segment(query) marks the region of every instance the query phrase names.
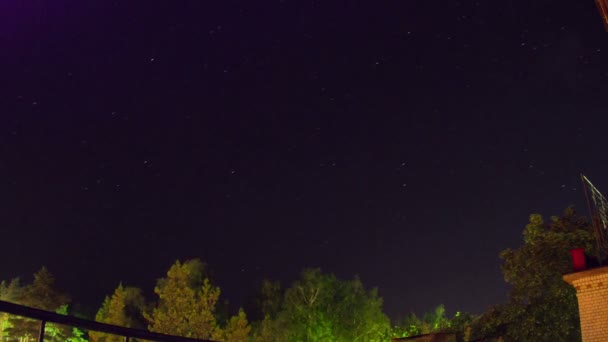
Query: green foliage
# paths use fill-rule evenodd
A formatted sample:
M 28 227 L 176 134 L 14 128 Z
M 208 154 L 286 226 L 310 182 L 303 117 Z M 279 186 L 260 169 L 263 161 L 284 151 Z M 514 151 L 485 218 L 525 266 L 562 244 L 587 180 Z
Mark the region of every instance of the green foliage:
M 268 309 L 265 319 L 257 326 L 254 335 L 254 340 L 261 341 L 378 341 L 387 339 L 390 329 L 389 320 L 382 311 L 382 300 L 374 289 L 367 292 L 358 278 L 348 281 L 343 281 L 330 274 L 324 274 L 318 269 L 310 269 L 302 272 L 301 278 L 286 290 L 280 302 L 280 308 L 273 319 Z M 269 287 L 265 286 L 262 291 L 267 291 Z M 273 285 L 274 293 L 277 287 Z
M 448 331 L 455 333 L 458 341 L 469 342 L 472 338 L 472 326 L 476 318 L 476 317 L 470 314 L 461 312 L 456 312 L 454 316 L 450 321 Z
M 267 316 L 260 322 L 254 323 L 253 328 L 253 333 L 252 337 L 254 342 L 270 342 L 281 341 L 280 337 L 282 332 L 278 330 L 278 323 L 269 316 Z
M 159 298 L 158 304 L 153 309 L 151 314 L 144 313 L 145 318 L 150 322 L 149 330 L 162 333 L 201 339 L 211 339 L 228 342 L 244 342 L 248 341 L 251 328 L 244 311 L 240 309 L 237 315 L 230 318 L 223 329 L 219 326 L 215 313 L 220 294 L 220 287 L 213 286 L 205 274 L 205 266 L 198 258 L 181 263 L 177 260 L 167 272 L 167 277 L 159 280 L 155 288 L 155 292 Z
M 224 329 L 217 328 L 214 334 L 213 339 L 218 341 L 229 342 L 248 342 L 251 330 L 247 317 L 243 309 L 241 308 L 236 316 L 231 317 Z
M 14 278 L 8 283 L 5 281 L 0 282 L 0 300 L 5 301 L 16 303 L 16 302 L 22 295 L 23 288 L 20 284 L 20 278 Z
M 20 286 L 18 279 L 14 279 L 8 284 L 5 282 L 0 283 L 0 299 L 31 307 L 49 311 L 53 311 L 62 314 L 67 314 L 69 297 L 56 289 L 54 276 L 43 266 L 39 271 L 34 274 L 34 282 L 24 287 Z M 40 325 L 39 321 L 26 318 L 3 314 L 0 318 L 0 322 L 2 325 L 2 339 L 9 341 L 18 340 L 22 341 L 33 340 L 37 337 Z M 47 323 L 45 327 L 45 340 L 52 341 L 65 341 L 70 338 L 74 337 L 72 328 L 52 323 Z
M 45 335 L 44 337 L 45 341 L 55 341 L 59 342 L 68 341 L 79 342 L 88 341 L 81 337 L 85 334 L 81 330 L 68 326 L 52 323 L 46 323 L 45 328 Z M 69 307 L 67 304 L 60 306 L 55 312 L 62 315 L 68 315 Z
M 180 336 L 203 339 L 210 339 L 217 329 L 217 323 L 214 314 L 215 306 L 220 296 L 220 289 L 212 285 L 204 275 L 205 265 L 196 258 L 182 263 L 176 261 L 169 270 L 166 278 L 159 279 L 155 291 L 159 298 L 157 306 L 153 310 L 151 314 L 145 314 L 146 319 L 150 322 L 148 327 L 151 331 Z
M 8 283 L 5 281 L 0 282 L 0 300 L 10 302 L 17 303 L 18 299 L 22 296 L 23 287 L 21 287 L 19 278 L 14 278 Z M 4 341 L 6 333 L 5 333 L 11 326 L 9 320 L 9 314 L 2 312 L 0 315 L 0 341 Z
M 401 323 L 393 327 L 392 335 L 396 337 L 409 337 L 422 334 L 426 334 L 440 332 L 453 332 L 462 340 L 465 334 L 466 328 L 469 327 L 474 318 L 469 314 L 457 312 L 452 319 L 447 318 L 444 305 L 440 304 L 431 311 L 424 314 L 421 320 L 412 312 L 402 320 Z
M 506 340 L 526 342 L 559 341 L 580 341 L 580 328 L 575 290 L 562 280 L 562 275 L 571 271 L 570 250 L 575 248 L 584 247 L 589 253 L 594 253 L 594 239 L 588 223 L 571 208 L 567 208 L 561 217 L 553 217 L 546 223 L 539 214 L 531 214 L 529 223 L 525 228 L 523 234 L 524 245 L 517 249 L 507 249 L 500 254 L 503 261 L 502 270 L 506 282 L 512 285 L 509 302 L 505 305 L 497 306 L 484 315 L 476 325 L 476 334 L 480 336 L 504 336 Z
M 408 337 L 418 335 L 422 333 L 422 321 L 413 313 L 411 313 L 405 317 L 402 322 L 394 327 L 392 332 L 393 336 L 398 337 Z
M 446 317 L 445 308 L 443 304 L 439 304 L 432 312 L 425 313 L 423 320 L 422 333 L 424 334 L 433 332 L 437 332 L 445 330 L 450 327 L 450 320 Z
M 70 336 L 65 340 L 68 342 L 88 342 L 88 340 L 85 336 L 85 333 L 81 330 L 75 327 L 73 327 L 71 336 Z
M 279 282 L 275 281 L 275 282 L 274 282 L 267 279 L 263 280 L 260 292 L 260 296 L 257 301 L 258 305 L 261 310 L 262 316 L 265 317 L 275 318 L 280 310 L 282 303 L 282 297 L 281 286 Z
M 69 296 L 58 291 L 55 287 L 55 277 L 43 266 L 39 271 L 34 274 L 34 279 L 33 283 L 27 286 L 21 291 L 21 295 L 17 298 L 17 302 L 22 305 L 49 311 L 54 311 L 59 309 L 63 305 L 70 301 Z
M 54 276 L 43 266 L 39 271 L 34 274 L 34 279 L 33 283 L 24 287 L 19 291 L 19 295 L 15 299 L 16 303 L 23 305 L 48 311 L 57 311 L 70 300 L 65 294 L 56 290 L 54 285 L 55 281 Z M 13 316 L 9 318 L 9 327 L 5 330 L 7 337 L 25 339 L 34 339 L 38 333 L 40 324 L 37 320 Z M 47 324 L 45 331 L 45 337 L 52 341 L 54 340 L 59 341 L 67 335 L 64 331 L 66 327 L 61 327 L 51 324 Z
M 141 290 L 133 287 L 124 287 L 120 283 L 111 297 L 106 297 L 101 307 L 96 314 L 95 320 L 100 322 L 127 327 L 143 328 L 143 318 L 142 314 L 144 309 L 145 303 Z M 91 331 L 89 336 L 93 342 L 121 342 L 125 339 L 120 336 Z

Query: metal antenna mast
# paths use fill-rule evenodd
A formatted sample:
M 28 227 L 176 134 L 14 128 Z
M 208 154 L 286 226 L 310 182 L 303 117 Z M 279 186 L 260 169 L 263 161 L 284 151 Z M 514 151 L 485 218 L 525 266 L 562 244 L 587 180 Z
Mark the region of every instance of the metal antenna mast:
M 608 201 L 602 194 L 590 181 L 587 177 L 581 174 L 581 178 L 589 212 L 591 217 L 591 221 L 596 242 L 598 262 L 601 264 L 608 254 Z
M 608 31 L 608 0 L 596 0 L 596 4 L 598 8 L 598 10 L 602 18 L 606 31 Z

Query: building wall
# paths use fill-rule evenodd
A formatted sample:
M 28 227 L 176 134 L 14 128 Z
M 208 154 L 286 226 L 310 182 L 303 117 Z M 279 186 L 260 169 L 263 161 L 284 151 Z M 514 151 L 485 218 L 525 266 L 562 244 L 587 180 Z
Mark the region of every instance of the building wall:
M 576 290 L 578 301 L 582 338 L 582 342 L 604 342 L 608 341 L 608 267 L 602 267 L 565 275 L 564 280 L 571 284 Z

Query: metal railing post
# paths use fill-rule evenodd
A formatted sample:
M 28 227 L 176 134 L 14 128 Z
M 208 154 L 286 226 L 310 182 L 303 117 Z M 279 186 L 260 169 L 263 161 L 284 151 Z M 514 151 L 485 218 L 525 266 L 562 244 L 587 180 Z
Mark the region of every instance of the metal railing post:
M 40 323 L 38 337 L 38 342 L 42 342 L 44 341 L 44 337 L 46 321 L 45 320 L 41 320 Z

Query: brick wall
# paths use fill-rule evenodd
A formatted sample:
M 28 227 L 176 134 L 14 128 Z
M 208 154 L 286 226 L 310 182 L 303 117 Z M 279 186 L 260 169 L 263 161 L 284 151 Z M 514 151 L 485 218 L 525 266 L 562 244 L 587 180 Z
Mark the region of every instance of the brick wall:
M 608 267 L 602 267 L 564 275 L 564 280 L 573 286 L 576 290 L 578 300 L 582 337 L 583 342 L 608 342 Z

